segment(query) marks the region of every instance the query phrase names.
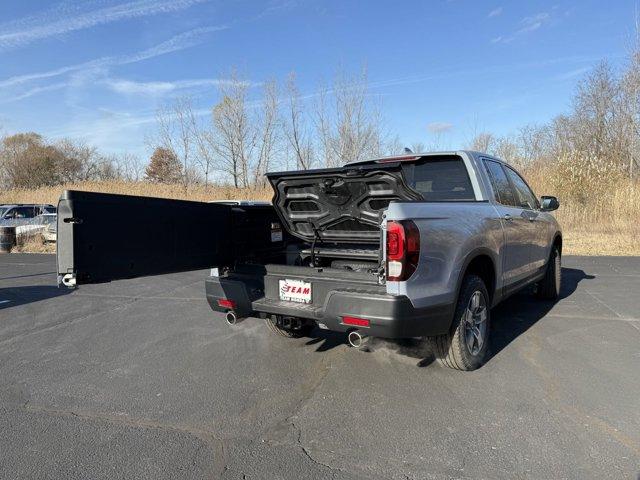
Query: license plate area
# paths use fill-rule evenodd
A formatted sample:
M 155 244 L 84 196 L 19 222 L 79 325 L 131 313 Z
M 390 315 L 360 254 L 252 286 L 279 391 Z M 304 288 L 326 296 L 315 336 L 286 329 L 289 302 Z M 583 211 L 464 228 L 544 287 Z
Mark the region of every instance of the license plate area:
M 312 286 L 310 282 L 305 282 L 301 280 L 285 279 L 279 279 L 279 294 L 280 300 L 306 304 L 312 303 Z

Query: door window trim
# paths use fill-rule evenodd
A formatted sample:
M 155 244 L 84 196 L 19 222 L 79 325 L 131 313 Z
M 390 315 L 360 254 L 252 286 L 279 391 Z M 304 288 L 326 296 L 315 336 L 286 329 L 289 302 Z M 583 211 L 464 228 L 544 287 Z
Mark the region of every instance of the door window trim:
M 501 168 L 510 188 L 514 201 L 515 202 L 518 197 L 514 187 L 507 173 L 504 169 L 504 165 L 501 161 L 491 158 L 485 157 L 481 157 L 493 194 L 494 200 L 500 205 L 506 208 L 522 208 L 518 206 L 519 205 L 502 203 L 500 197 L 500 195 L 496 188 L 494 184 L 495 180 L 489 168 L 488 162 L 493 162 Z
M 535 194 L 523 176 L 518 173 L 516 169 L 508 165 L 503 163 L 502 165 L 505 170 L 505 173 L 510 184 L 512 188 L 515 198 L 520 198 L 516 187 L 506 171 L 507 168 L 512 172 L 519 178 L 520 178 L 527 188 L 529 192 L 533 198 L 535 203 L 533 207 L 529 208 L 530 207 L 520 206 L 516 208 L 521 208 L 526 210 L 537 211 L 541 208 L 538 200 Z

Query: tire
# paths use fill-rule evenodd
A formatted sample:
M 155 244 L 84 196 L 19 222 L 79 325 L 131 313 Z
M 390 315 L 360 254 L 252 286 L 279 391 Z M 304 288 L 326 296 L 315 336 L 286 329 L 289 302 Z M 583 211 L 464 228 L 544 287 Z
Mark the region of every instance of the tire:
M 537 284 L 536 295 L 538 298 L 546 300 L 557 300 L 559 296 L 561 285 L 561 256 L 557 247 L 553 246 L 543 279 Z
M 437 361 L 441 364 L 450 368 L 465 371 L 471 371 L 480 367 L 484 362 L 489 348 L 490 330 L 490 304 L 488 292 L 482 279 L 475 275 L 469 275 L 464 278 L 457 302 L 453 321 L 450 333 L 430 338 L 430 342 Z
M 302 325 L 299 329 L 291 329 L 280 327 L 275 319 L 269 317 L 265 318 L 265 322 L 270 331 L 279 336 L 290 338 L 298 338 L 306 336 L 310 334 L 314 327 L 314 325 L 310 323 L 306 323 Z

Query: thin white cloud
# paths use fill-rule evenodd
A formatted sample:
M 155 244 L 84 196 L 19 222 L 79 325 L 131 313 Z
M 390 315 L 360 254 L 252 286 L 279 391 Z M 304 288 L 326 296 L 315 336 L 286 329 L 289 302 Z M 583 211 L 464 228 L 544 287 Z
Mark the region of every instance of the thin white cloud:
M 586 73 L 591 70 L 591 67 L 583 67 L 581 68 L 575 69 L 559 75 L 555 77 L 555 79 L 560 81 L 569 80 L 582 75 Z
M 522 27 L 516 31 L 516 35 L 532 32 L 538 29 L 547 23 L 551 20 L 551 16 L 548 12 L 543 12 L 534 15 L 523 18 L 520 23 L 521 23 Z
M 193 29 L 175 36 L 166 41 L 147 49 L 128 56 L 119 57 L 117 64 L 128 64 L 137 62 L 188 48 L 195 46 L 203 42 L 207 34 L 230 28 L 226 25 L 220 25 L 218 26 L 212 26 Z
M 555 13 L 553 9 L 552 12 L 542 12 L 522 18 L 518 24 L 518 28 L 510 35 L 502 35 L 492 38 L 490 43 L 509 43 L 517 38 L 534 32 L 547 25 L 551 24 L 554 20 L 555 16 L 551 13 Z
M 453 124 L 446 122 L 432 122 L 427 125 L 427 130 L 432 133 L 438 134 L 439 133 L 444 133 L 449 131 L 453 128 Z
M 41 93 L 53 91 L 62 89 L 67 87 L 71 84 L 68 82 L 62 82 L 39 87 L 35 87 L 24 92 L 18 95 L 8 97 L 0 102 L 2 103 L 8 103 L 17 101 L 25 99 Z
M 428 81 L 452 78 L 461 78 L 467 76 L 502 73 L 517 70 L 535 69 L 560 64 L 567 65 L 565 64 L 591 63 L 602 58 L 598 56 L 568 56 L 553 58 L 537 61 L 501 64 L 486 65 L 461 69 L 446 69 L 434 70 L 426 74 L 392 78 L 370 82 L 369 87 L 373 89 L 396 86 L 421 83 Z
M 233 80 L 221 79 L 189 79 L 173 81 L 164 81 L 138 82 L 125 79 L 109 79 L 104 82 L 109 89 L 117 93 L 128 95 L 160 96 L 183 90 L 190 90 L 209 87 L 216 87 L 225 84 L 233 83 Z
M 65 3 L 34 16 L 27 17 L 11 22 L 0 25 L 0 51 L 20 47 L 42 39 L 66 34 L 71 32 L 114 22 L 181 10 L 208 0 L 138 0 L 84 12 L 80 11 L 78 7 Z
M 497 7 L 489 12 L 487 16 L 487 18 L 492 18 L 501 15 L 502 11 L 503 13 L 503 8 L 501 7 Z
M 198 28 L 181 33 L 165 41 L 146 49 L 127 55 L 103 57 L 81 63 L 41 72 L 14 76 L 0 81 L 0 88 L 23 84 L 28 82 L 99 68 L 107 68 L 111 66 L 119 65 L 130 64 L 160 56 L 166 54 L 186 49 L 197 45 L 203 42 L 208 34 L 217 31 L 223 30 L 229 27 L 227 27 L 223 25 Z

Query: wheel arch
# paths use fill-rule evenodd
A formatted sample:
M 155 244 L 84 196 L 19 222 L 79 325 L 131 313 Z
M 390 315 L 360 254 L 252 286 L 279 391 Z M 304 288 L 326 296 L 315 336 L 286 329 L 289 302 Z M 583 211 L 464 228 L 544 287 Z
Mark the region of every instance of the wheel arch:
M 470 274 L 474 274 L 480 277 L 484 282 L 490 297 L 489 302 L 492 307 L 497 297 L 497 273 L 496 262 L 494 258 L 494 254 L 488 249 L 484 248 L 480 248 L 471 252 L 466 258 L 460 271 L 456 292 L 456 301 L 459 296 L 462 283 L 465 277 Z
M 560 255 L 562 256 L 562 252 L 563 240 L 562 235 L 560 232 L 556 232 L 553 241 L 552 246 L 557 247 Z

